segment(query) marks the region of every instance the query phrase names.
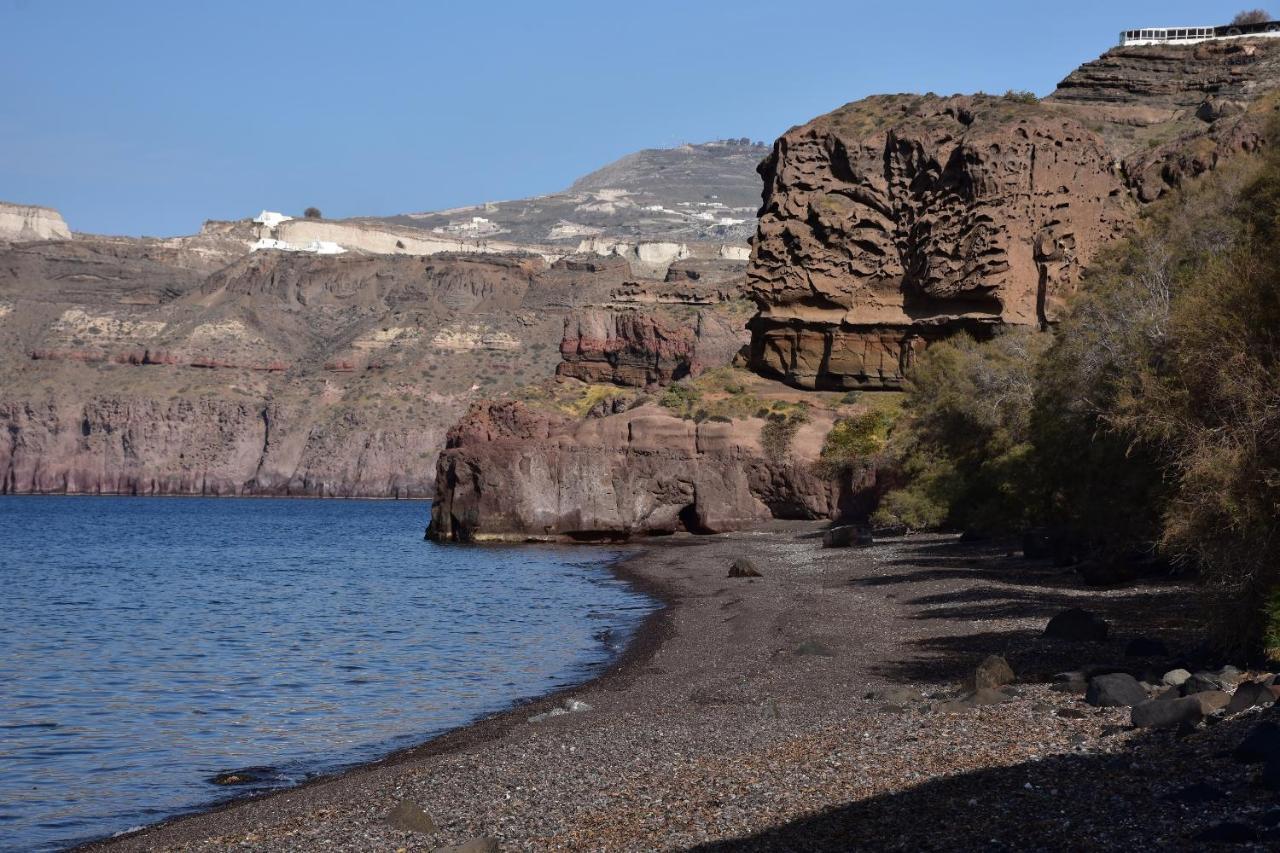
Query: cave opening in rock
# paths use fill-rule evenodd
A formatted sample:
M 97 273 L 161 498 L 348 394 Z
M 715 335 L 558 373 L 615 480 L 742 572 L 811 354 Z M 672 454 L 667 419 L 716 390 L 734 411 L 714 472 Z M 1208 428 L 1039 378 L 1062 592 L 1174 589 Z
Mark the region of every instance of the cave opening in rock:
M 692 503 L 682 508 L 678 514 L 678 518 L 681 528 L 686 531 L 698 535 L 708 535 L 715 532 L 703 525 L 697 513 L 696 504 Z

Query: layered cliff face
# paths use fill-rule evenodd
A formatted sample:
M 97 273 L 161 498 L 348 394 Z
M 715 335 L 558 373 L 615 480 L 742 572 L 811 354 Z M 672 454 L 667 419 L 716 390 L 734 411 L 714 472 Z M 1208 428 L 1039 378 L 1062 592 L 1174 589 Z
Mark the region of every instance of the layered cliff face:
M 740 321 L 735 323 L 732 316 L 706 309 L 683 317 L 660 311 L 588 309 L 576 312 L 566 318 L 560 349 L 562 360 L 557 367 L 557 375 L 587 382 L 639 387 L 664 384 L 701 375 L 705 370 L 729 364 L 748 341 L 747 331 Z
M 889 96 L 851 104 L 783 135 L 761 167 L 765 197 L 750 267 L 751 289 L 762 310 L 753 322 L 752 366 L 805 388 L 896 387 L 920 343 L 957 327 L 977 330 L 999 324 L 1036 325 L 1053 320 L 1092 252 L 1121 232 L 1131 213 L 1124 187 L 1100 138 L 1076 121 L 1035 105 L 1004 98 Z
M 327 256 L 262 251 L 221 265 L 184 250 L 132 241 L 78 239 L 16 245 L 0 254 L 0 436 L 0 491 L 151 494 L 248 494 L 430 497 L 435 460 L 447 431 L 477 394 L 501 392 L 547 376 L 555 367 L 565 317 L 575 304 L 602 304 L 630 274 L 626 266 L 605 262 L 551 267 L 535 256 Z
M 492 402 L 475 406 L 450 432 L 437 466 L 437 493 L 429 535 L 440 541 L 615 540 L 681 531 L 712 533 L 747 528 L 771 517 L 827 517 L 835 512 L 841 498 L 841 484 L 815 476 L 812 466 L 830 421 L 820 419 L 801 428 L 786 459 L 768 459 L 760 440 L 763 419 L 693 422 L 652 404 L 585 420 L 533 409 L 520 402 Z

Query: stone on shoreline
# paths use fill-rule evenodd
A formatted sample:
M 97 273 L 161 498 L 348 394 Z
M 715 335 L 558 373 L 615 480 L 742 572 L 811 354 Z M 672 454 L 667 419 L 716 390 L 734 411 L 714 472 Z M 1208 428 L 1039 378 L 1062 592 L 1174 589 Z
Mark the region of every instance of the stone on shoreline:
M 1200 702 L 1194 697 L 1182 697 L 1172 700 L 1147 700 L 1132 706 L 1131 721 L 1133 726 L 1141 728 L 1175 728 L 1184 724 L 1194 725 L 1200 721 L 1204 715 Z
M 1095 613 L 1079 608 L 1071 608 L 1055 615 L 1046 626 L 1043 636 L 1047 638 L 1077 641 L 1106 641 L 1109 627 L 1107 622 Z
M 1179 668 L 1167 671 L 1162 678 L 1163 684 L 1173 687 L 1181 687 L 1192 675 L 1188 670 Z
M 1097 676 L 1090 680 L 1085 700 L 1091 705 L 1102 707 L 1112 707 L 1135 706 L 1148 700 L 1147 693 L 1133 676 L 1126 673 L 1113 673 Z
M 1015 681 L 1015 675 L 1008 663 L 1003 657 L 996 655 L 990 655 L 979 664 L 971 678 L 971 687 L 976 690 L 985 688 L 996 689 Z
M 389 813 L 387 820 L 391 825 L 398 829 L 426 834 L 432 834 L 440 830 L 430 815 L 419 805 L 408 800 L 403 800 Z
M 1240 684 L 1227 705 L 1226 710 L 1228 714 L 1235 714 L 1253 707 L 1273 704 L 1275 699 L 1270 689 L 1261 683 L 1247 681 Z
M 733 578 L 755 578 L 763 576 L 751 559 L 741 557 L 734 560 L 728 572 L 728 577 Z

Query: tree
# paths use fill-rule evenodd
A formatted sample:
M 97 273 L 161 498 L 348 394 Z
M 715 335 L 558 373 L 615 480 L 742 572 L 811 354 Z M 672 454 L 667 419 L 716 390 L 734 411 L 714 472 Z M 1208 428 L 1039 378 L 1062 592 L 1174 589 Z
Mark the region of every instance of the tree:
M 304 217 L 308 219 L 322 219 L 322 213 L 319 208 L 313 206 L 307 208 L 304 212 Z
M 1232 26 L 1243 26 L 1266 23 L 1272 20 L 1270 13 L 1262 9 L 1254 9 L 1241 12 L 1235 15 L 1231 22 Z

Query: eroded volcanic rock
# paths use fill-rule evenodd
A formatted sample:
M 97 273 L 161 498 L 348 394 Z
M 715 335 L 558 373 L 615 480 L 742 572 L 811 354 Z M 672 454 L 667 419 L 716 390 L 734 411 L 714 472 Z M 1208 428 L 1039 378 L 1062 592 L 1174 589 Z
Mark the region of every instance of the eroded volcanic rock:
M 981 330 L 998 324 L 1037 325 L 1053 320 L 1093 251 L 1122 232 L 1131 215 L 1124 185 L 1099 137 L 1074 119 L 1035 104 L 994 97 L 883 96 L 851 104 L 784 134 L 761 167 L 765 199 L 749 272 L 753 294 L 762 309 L 753 322 L 752 364 L 756 369 L 806 388 L 885 387 L 899 384 L 912 355 L 924 342 L 959 328 Z
M 835 513 L 840 499 L 840 484 L 817 477 L 811 465 L 830 422 L 807 424 L 796 438 L 796 456 L 782 460 L 766 460 L 760 441 L 761 419 L 693 423 L 652 404 L 605 417 L 581 419 L 539 411 L 517 401 L 477 403 L 452 430 L 437 464 L 437 493 L 428 536 L 440 541 L 608 540 L 679 531 L 720 532 L 750 527 L 773 516 L 826 517 Z
M 661 384 L 699 375 L 708 369 L 727 365 L 748 340 L 747 329 L 712 311 L 700 311 L 693 317 L 681 318 L 655 311 L 589 309 L 575 312 L 566 317 L 557 375 L 579 379 L 591 383 L 607 383 L 638 387 Z

